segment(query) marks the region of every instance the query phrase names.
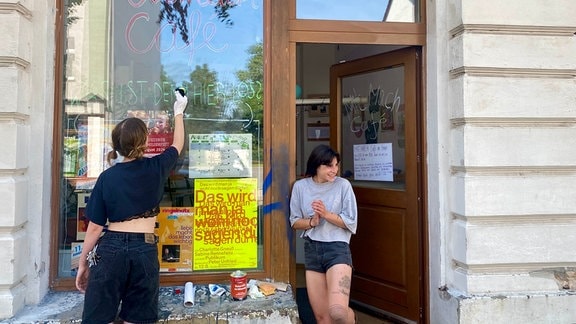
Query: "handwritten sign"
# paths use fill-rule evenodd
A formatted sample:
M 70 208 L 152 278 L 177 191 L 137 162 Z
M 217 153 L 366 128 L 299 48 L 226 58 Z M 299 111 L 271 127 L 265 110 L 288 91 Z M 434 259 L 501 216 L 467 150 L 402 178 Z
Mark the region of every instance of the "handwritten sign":
M 243 178 L 241 179 L 196 179 L 194 183 L 195 204 L 194 233 L 194 270 L 239 269 L 256 268 L 258 259 L 257 233 L 258 223 L 257 178 Z
M 354 179 L 357 180 L 385 181 L 393 181 L 393 166 L 392 143 L 377 143 L 373 144 L 361 144 L 353 146 L 354 164 Z

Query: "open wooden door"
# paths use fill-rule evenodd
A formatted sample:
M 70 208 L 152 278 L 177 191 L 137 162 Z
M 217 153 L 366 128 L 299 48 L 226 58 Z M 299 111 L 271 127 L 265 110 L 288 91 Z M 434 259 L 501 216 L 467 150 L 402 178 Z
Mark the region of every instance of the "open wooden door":
M 420 49 L 412 47 L 383 54 L 333 65 L 330 72 L 331 88 L 330 124 L 336 126 L 331 128 L 331 145 L 339 150 L 342 156 L 341 174 L 352 182 L 358 203 L 359 217 L 357 234 L 352 237 L 351 246 L 354 267 L 352 285 L 351 300 L 415 322 L 422 322 L 423 297 L 425 289 L 423 282 L 425 273 L 424 226 L 421 199 L 423 175 L 421 134 L 422 130 L 420 92 Z

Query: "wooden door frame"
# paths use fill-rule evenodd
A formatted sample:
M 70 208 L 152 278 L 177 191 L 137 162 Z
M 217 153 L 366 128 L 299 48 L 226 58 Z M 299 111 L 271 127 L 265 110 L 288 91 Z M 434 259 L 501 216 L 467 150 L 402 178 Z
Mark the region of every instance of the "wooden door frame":
M 408 268 L 412 269 L 411 273 L 420 279 L 415 280 L 411 275 L 406 282 L 407 291 L 419 293 L 415 295 L 409 293 L 406 308 L 390 304 L 388 311 L 400 316 L 423 319 L 425 301 L 422 297 L 425 291 L 423 284 L 425 268 L 423 262 L 423 228 L 421 223 L 423 218 L 422 209 L 423 200 L 420 179 L 422 164 L 422 140 L 420 134 L 420 112 L 419 99 L 421 95 L 419 91 L 419 82 L 420 48 L 413 46 L 333 65 L 330 71 L 330 102 L 331 146 L 343 153 L 343 137 L 345 133 L 342 124 L 342 107 L 341 90 L 343 78 L 382 70 L 388 67 L 402 65 L 404 69 L 404 99 L 406 120 L 412 121 L 405 123 L 406 142 L 415 144 L 405 153 L 406 169 L 411 171 L 405 173 L 406 181 L 406 187 L 402 190 L 388 190 L 384 191 L 366 187 L 353 185 L 357 198 L 359 209 L 367 204 L 373 206 L 384 206 L 403 209 L 416 218 L 408 217 L 405 221 L 412 223 L 407 227 L 415 230 L 416 240 L 408 239 L 403 243 L 413 246 L 405 250 L 413 252 L 406 259 Z
M 420 257 L 421 263 L 420 304 L 422 323 L 429 323 L 429 261 L 427 193 L 427 168 L 425 157 L 427 156 L 426 137 L 425 77 L 426 13 L 426 1 L 420 0 L 421 21 L 417 23 L 394 23 L 306 20 L 296 20 L 296 0 L 289 1 L 275 2 L 271 7 L 269 19 L 266 26 L 271 26 L 271 38 L 268 42 L 270 64 L 269 83 L 264 82 L 275 89 L 288 89 L 284 91 L 272 91 L 269 102 L 272 106 L 272 124 L 279 126 L 276 138 L 284 144 L 288 144 L 288 157 L 291 162 L 296 158 L 296 116 L 285 112 L 293 112 L 297 100 L 292 94 L 296 93 L 296 43 L 305 43 L 395 45 L 421 46 L 422 50 L 421 64 L 417 67 L 420 77 L 417 81 L 418 101 L 418 136 L 420 143 L 419 151 L 418 186 L 420 197 L 420 206 L 419 229 L 421 237 Z M 289 278 L 291 283 L 296 283 L 295 238 L 293 234 L 289 247 L 290 253 Z M 295 180 L 295 163 L 291 164 L 287 175 L 291 186 Z M 276 195 L 282 196 L 283 191 L 274 191 Z M 272 160 L 276 158 L 272 153 Z M 272 273 L 279 273 L 273 269 Z

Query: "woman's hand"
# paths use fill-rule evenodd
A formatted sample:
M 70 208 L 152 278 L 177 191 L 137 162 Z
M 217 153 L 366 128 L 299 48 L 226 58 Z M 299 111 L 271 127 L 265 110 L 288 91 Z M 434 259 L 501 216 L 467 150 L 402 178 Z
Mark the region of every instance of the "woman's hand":
M 90 221 L 87 228 L 83 246 L 82 251 L 79 258 L 79 266 L 75 281 L 77 289 L 84 294 L 88 284 L 88 279 L 90 270 L 87 257 L 90 251 L 92 251 L 98 240 L 102 232 L 104 227 Z
M 80 264 L 78 270 L 75 281 L 76 287 L 81 293 L 85 293 L 87 287 L 88 281 L 89 272 L 89 268 L 86 260 L 80 260 Z
M 316 220 L 312 220 L 310 225 L 317 226 L 320 222 L 320 218 L 324 219 L 328 222 L 342 228 L 347 228 L 345 223 L 339 215 L 333 212 L 327 210 L 324 204 L 321 200 L 314 200 L 312 203 L 312 208 L 314 212 L 314 217 L 319 218 Z
M 176 90 L 175 93 L 176 100 L 173 106 L 174 112 L 174 116 L 183 114 L 183 113 L 186 108 L 188 99 L 185 95 L 183 96 L 180 91 Z
M 312 203 L 312 210 L 315 212 L 313 213 L 319 217 L 324 218 L 325 218 L 328 213 L 328 212 L 325 207 L 324 203 L 320 200 L 314 200 Z

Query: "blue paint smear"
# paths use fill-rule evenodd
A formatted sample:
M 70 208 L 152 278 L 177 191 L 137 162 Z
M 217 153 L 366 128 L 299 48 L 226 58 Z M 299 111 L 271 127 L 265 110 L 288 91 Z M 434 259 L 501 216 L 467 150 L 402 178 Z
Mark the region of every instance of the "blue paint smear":
M 268 205 L 263 206 L 263 214 L 265 215 L 270 213 L 274 210 L 277 210 L 282 209 L 282 203 L 280 202 L 276 202 Z
M 263 194 L 265 195 L 270 186 L 271 186 L 272 182 L 272 174 L 271 169 L 266 176 L 263 182 Z

